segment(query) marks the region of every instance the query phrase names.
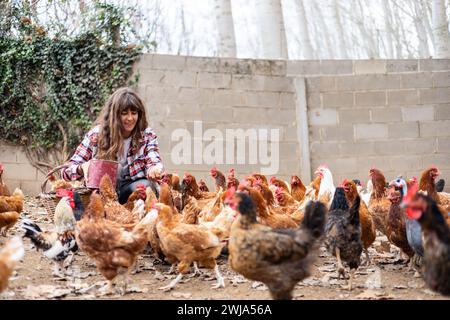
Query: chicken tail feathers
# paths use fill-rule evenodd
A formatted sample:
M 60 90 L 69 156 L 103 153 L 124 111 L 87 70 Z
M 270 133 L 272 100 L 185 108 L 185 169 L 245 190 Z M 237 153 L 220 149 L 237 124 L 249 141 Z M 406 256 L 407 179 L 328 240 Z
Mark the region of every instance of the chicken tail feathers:
M 306 207 L 305 211 L 304 218 L 301 225 L 301 229 L 306 229 L 310 231 L 314 238 L 318 238 L 324 233 L 324 229 L 326 221 L 326 216 L 327 210 L 326 206 L 322 203 L 318 201 L 310 201 Z
M 28 219 L 23 219 L 22 222 L 21 227 L 25 232 L 24 237 L 26 237 L 30 239 L 36 247 L 42 249 L 47 250 L 51 245 L 45 241 L 45 237 L 43 237 L 41 228 L 35 223 Z

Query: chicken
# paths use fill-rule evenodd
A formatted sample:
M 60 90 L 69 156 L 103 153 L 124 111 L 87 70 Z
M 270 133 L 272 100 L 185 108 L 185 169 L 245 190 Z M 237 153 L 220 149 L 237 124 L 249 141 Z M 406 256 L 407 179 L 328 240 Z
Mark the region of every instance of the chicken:
M 51 185 L 51 191 L 54 192 L 61 189 L 72 189 L 73 187 L 70 181 L 66 181 L 63 179 L 56 179 L 56 178 L 53 174 L 51 175 L 50 175 L 48 180 L 50 181 Z
M 370 259 L 368 249 L 372 244 L 375 240 L 376 234 L 375 226 L 373 222 L 372 217 L 369 212 L 367 207 L 364 202 L 361 202 L 359 208 L 359 217 L 361 228 L 361 240 L 362 240 L 367 263 L 370 264 Z M 347 180 L 344 180 L 342 186 L 344 189 L 348 205 L 350 207 L 353 205 L 355 200 L 358 195 L 357 188 L 355 182 Z
M 443 192 L 445 185 L 445 180 L 443 179 L 439 179 L 435 184 L 435 188 L 437 192 Z
M 134 227 L 134 226 L 139 220 L 138 215 L 132 212 L 119 203 L 117 193 L 113 187 L 111 179 L 108 175 L 104 175 L 100 180 L 99 191 L 103 201 L 104 205 L 105 218 L 109 220 L 114 221 L 123 225 L 128 225 L 129 229 Z
M 267 186 L 269 185 L 266 176 L 258 173 L 253 173 L 252 175 L 256 180 L 256 182 L 259 182 Z
M 19 213 L 15 211 L 9 211 L 5 212 L 0 212 L 0 235 L 2 236 L 6 236 L 9 229 L 13 227 L 20 217 Z
M 209 188 L 207 187 L 206 182 L 202 179 L 200 179 L 198 186 L 200 191 L 205 192 L 209 192 Z
M 53 261 L 54 265 L 53 275 L 60 277 L 64 277 L 65 273 L 64 269 L 64 265 L 66 261 L 72 262 L 73 255 L 78 249 L 75 237 L 75 231 L 76 221 L 80 219 L 84 210 L 83 205 L 79 196 L 76 192 L 73 192 L 61 189 L 57 191 L 62 195 L 61 193 L 66 192 L 66 194 L 61 198 L 56 207 L 54 217 L 54 227 L 52 231 L 42 231 L 38 225 L 29 219 L 23 219 L 21 223 L 21 227 L 25 232 L 24 236 L 31 240 L 37 250 L 42 250 L 44 256 Z M 72 258 L 68 259 L 69 255 Z
M 296 222 L 288 215 L 283 213 L 278 210 L 274 210 L 273 206 L 268 206 L 265 200 L 261 194 L 258 190 L 254 188 L 250 188 L 243 185 L 240 185 L 238 190 L 242 192 L 248 193 L 254 203 L 255 203 L 258 222 L 264 225 L 268 226 L 272 228 L 297 228 L 298 226 Z
M 420 181 L 419 190 L 426 191 L 428 196 L 429 196 L 440 205 L 444 212 L 450 212 L 450 193 L 440 192 L 436 192 L 435 180 L 440 174 L 439 170 L 434 166 L 433 166 L 423 171 Z
M 319 175 L 310 183 L 309 187 L 313 189 L 315 191 L 314 198 L 314 199 L 318 199 L 319 197 L 319 193 L 322 177 Z
M 413 264 L 420 266 L 424 251 L 423 247 L 422 234 L 422 230 L 420 225 L 418 221 L 408 217 L 404 209 L 400 207 L 403 212 L 405 219 L 405 223 L 406 235 L 408 243 L 411 248 L 414 252 L 415 256 L 411 260 L 410 269 L 415 265 Z M 418 187 L 417 179 L 411 179 L 409 184 L 403 179 L 399 177 L 391 182 L 390 185 L 396 188 L 397 192 L 401 192 L 403 198 L 407 193 L 408 189 L 413 187 L 416 188 Z
M 151 187 L 147 187 L 145 191 L 146 195 L 145 200 L 145 204 L 144 209 L 145 207 L 145 212 L 149 212 L 153 204 L 158 201 L 158 200 L 155 194 L 152 190 Z
M 226 179 L 223 173 L 216 169 L 218 168 L 214 167 L 210 170 L 210 173 L 211 177 L 215 180 L 215 184 L 216 192 L 218 192 L 221 187 L 223 191 L 224 190 L 226 189 Z
M 179 192 L 181 192 L 180 178 L 179 178 L 178 174 L 174 172 L 172 175 L 171 182 L 172 180 L 171 188 L 172 186 L 172 190 Z
M 326 224 L 325 231 L 326 236 L 325 240 L 325 244 L 328 251 L 337 258 L 338 274 L 340 279 L 341 274 L 345 279 L 345 270 L 342 261 L 346 263 L 350 268 L 350 278 L 348 284 L 348 289 L 352 291 L 352 283 L 355 271 L 360 266 L 360 257 L 363 250 L 363 244 L 361 238 L 361 229 L 359 217 L 360 197 L 357 195 L 351 207 L 349 207 L 346 198 L 344 189 L 340 187 L 336 189 L 333 201 L 328 214 L 328 220 Z
M 16 265 L 22 258 L 24 254 L 24 249 L 22 241 L 19 237 L 14 237 L 5 244 L 4 247 L 0 249 L 0 293 L 4 291 L 7 288 L 9 279 L 11 276 Z
M 321 178 L 320 182 L 320 186 L 318 196 L 319 199 L 328 199 L 328 203 L 327 205 L 329 208 L 331 204 L 333 199 L 333 195 L 335 194 L 335 187 L 333 181 L 332 173 L 331 172 L 326 165 L 321 165 L 316 169 L 315 174 L 319 175 Z
M 292 291 L 297 283 L 310 275 L 310 268 L 316 257 L 316 241 L 323 233 L 325 221 L 326 208 L 322 203 L 312 202 L 307 206 L 304 219 L 300 227 L 296 229 L 274 229 L 257 223 L 257 210 L 254 203 L 246 193 L 236 193 L 232 199 L 228 200 L 232 208 L 241 213 L 231 227 L 229 246 L 229 263 L 231 268 L 245 277 L 251 280 L 263 282 L 268 288 L 273 299 L 292 299 Z
M 181 186 L 183 197 L 186 195 L 192 196 L 198 200 L 210 199 L 215 197 L 216 196 L 216 192 L 203 192 L 199 190 L 198 185 L 194 176 L 188 173 L 185 173 Z
M 417 220 L 420 224 L 423 231 L 423 240 L 424 250 L 423 277 L 428 287 L 435 291 L 450 297 L 450 228 L 446 223 L 435 201 L 429 196 L 418 193 L 418 188 L 414 186 L 408 189 L 408 194 L 404 197 L 403 204 L 406 208 L 406 213 L 409 218 Z
M 23 207 L 24 195 L 22 191 L 18 188 L 16 188 L 11 196 L 0 196 L 0 212 L 4 212 L 13 211 L 20 213 L 23 211 Z
M 291 194 L 295 201 L 302 201 L 305 195 L 306 189 L 305 185 L 303 183 L 299 177 L 295 175 L 294 174 L 291 178 Z
M 237 189 L 239 185 L 239 181 L 235 176 L 235 171 L 232 167 L 229 171 L 229 175 L 227 177 L 227 189 L 235 188 L 235 190 Z
M 212 288 L 219 288 L 225 286 L 224 280 L 216 263 L 216 259 L 221 251 L 222 245 L 217 236 L 212 232 L 202 226 L 189 224 L 180 223 L 174 219 L 174 214 L 170 207 L 163 204 L 158 203 L 154 205 L 158 212 L 158 218 L 156 227 L 162 250 L 166 257 L 173 265 L 178 263 L 177 269 L 179 273 L 175 279 L 168 285 L 159 289 L 164 290 L 171 290 L 182 279 L 183 275 L 189 273 L 191 264 L 194 263 L 195 272 L 198 264 L 207 268 L 214 269 L 217 279 L 217 283 Z
M 290 194 L 290 190 L 288 185 L 285 181 L 278 179 L 274 176 L 270 179 L 270 185 L 272 185 L 276 187 L 277 188 L 281 188 L 286 192 Z
M 3 165 L 0 161 L 0 196 L 10 196 L 10 192 L 7 186 L 3 181 L 2 175 L 3 177 L 4 167 Z
M 372 180 L 369 180 L 366 185 L 366 186 L 365 190 L 361 188 L 361 190 L 358 190 L 358 193 L 367 208 L 368 207 L 372 192 L 373 192 L 373 185 Z
M 296 208 L 298 204 L 297 203 L 291 195 L 291 194 L 281 187 L 277 187 L 275 194 L 275 197 L 279 206 L 284 207 L 290 207 L 295 206 Z
M 250 187 L 254 187 L 256 185 L 257 181 L 252 175 L 249 175 L 246 177 L 245 178 L 243 183 L 247 186 Z
M 368 208 L 369 212 L 372 216 L 375 228 L 384 234 L 386 234 L 384 224 L 386 220 L 391 204 L 387 198 L 385 189 L 386 183 L 386 179 L 379 169 L 372 168 L 369 172 L 370 177 L 373 185 L 373 191 L 370 198 Z
M 108 285 L 101 290 L 108 294 L 113 288 L 113 283 L 116 279 L 117 275 L 123 275 L 123 283 L 119 290 L 120 294 L 125 294 L 128 283 L 128 274 L 131 268 L 135 263 L 138 255 L 146 247 L 148 239 L 148 229 L 153 215 L 148 214 L 128 232 L 120 223 L 105 219 L 105 209 L 101 197 L 95 192 L 91 195 L 90 202 L 76 228 L 76 240 L 81 250 L 87 254 L 95 263 L 98 270 L 108 281 Z
M 411 259 L 414 255 L 414 251 L 410 246 L 408 242 L 406 228 L 406 222 L 405 215 L 402 208 L 400 206 L 401 201 L 403 197 L 403 187 L 394 179 L 389 185 L 388 198 L 391 203 L 390 209 L 386 217 L 385 226 L 386 235 L 389 241 L 396 246 Z
M 135 206 L 135 202 L 139 199 L 145 200 L 146 198 L 146 189 L 144 184 L 139 184 L 136 186 L 136 190 L 132 192 L 128 198 L 126 203 L 123 206 L 130 211 L 134 211 L 133 210 Z
M 169 186 L 175 208 L 176 207 L 179 213 L 182 209 L 182 197 L 179 178 L 177 174 L 173 173 L 175 174 L 164 173 L 160 181 L 160 184 L 165 182 Z

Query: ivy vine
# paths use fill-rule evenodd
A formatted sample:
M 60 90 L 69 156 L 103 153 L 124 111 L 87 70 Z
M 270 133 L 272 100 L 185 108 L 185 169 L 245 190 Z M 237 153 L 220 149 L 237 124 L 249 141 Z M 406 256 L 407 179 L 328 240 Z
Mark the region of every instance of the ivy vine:
M 94 28 L 88 29 L 71 39 L 50 38 L 44 28 L 32 22 L 18 6 L 11 7 L 9 21 L 0 25 L 0 139 L 12 144 L 23 145 L 32 164 L 43 172 L 67 160 L 70 155 L 81 140 L 83 135 L 91 126 L 109 95 L 117 88 L 126 85 L 133 86 L 138 81 L 137 77 L 129 82 L 133 64 L 141 53 L 141 47 L 133 44 L 125 45 L 120 37 L 121 25 L 124 21 L 120 15 L 120 10 L 110 5 L 103 5 L 97 18 L 98 24 L 89 24 Z

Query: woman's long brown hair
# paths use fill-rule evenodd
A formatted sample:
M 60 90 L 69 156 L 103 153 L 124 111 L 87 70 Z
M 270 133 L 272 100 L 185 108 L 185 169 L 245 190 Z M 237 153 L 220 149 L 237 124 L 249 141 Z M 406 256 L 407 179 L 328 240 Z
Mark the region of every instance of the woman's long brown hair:
M 138 120 L 131 136 L 132 138 L 131 145 L 135 147 L 139 147 L 139 141 L 142 137 L 142 133 L 148 126 L 146 117 L 145 108 L 142 101 L 136 93 L 129 88 L 124 87 L 116 90 L 109 98 L 104 106 L 96 123 L 100 125 L 100 129 L 98 143 L 98 151 L 97 158 L 105 160 L 117 160 L 117 155 L 123 153 L 123 141 L 122 130 L 123 128 L 120 116 L 123 111 L 130 110 L 138 112 Z

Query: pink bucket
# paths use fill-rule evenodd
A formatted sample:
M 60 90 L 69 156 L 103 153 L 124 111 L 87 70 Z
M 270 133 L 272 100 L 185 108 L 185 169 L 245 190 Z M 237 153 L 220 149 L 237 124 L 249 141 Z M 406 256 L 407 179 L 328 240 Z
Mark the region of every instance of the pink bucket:
M 93 159 L 94 160 L 90 160 L 89 165 L 88 172 L 87 176 L 88 176 L 86 183 L 88 188 L 94 188 L 98 190 L 101 178 L 106 174 L 111 178 L 112 184 L 115 189 L 116 183 L 118 166 L 118 162 L 114 161 Z

